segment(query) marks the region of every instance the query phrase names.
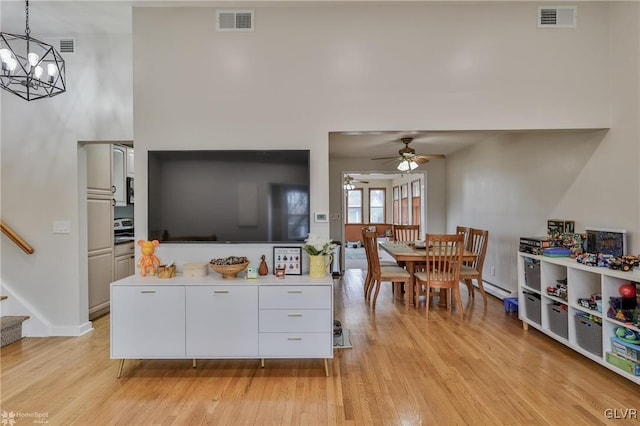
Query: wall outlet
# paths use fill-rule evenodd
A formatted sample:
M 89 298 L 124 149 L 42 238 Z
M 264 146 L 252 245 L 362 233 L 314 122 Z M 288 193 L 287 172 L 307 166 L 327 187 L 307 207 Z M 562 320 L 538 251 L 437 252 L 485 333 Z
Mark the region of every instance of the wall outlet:
M 59 221 L 54 221 L 53 224 L 53 233 L 56 234 L 69 234 L 70 232 L 70 221 L 66 220 L 61 220 Z
M 491 266 L 490 269 L 490 274 L 491 276 L 495 276 L 495 266 Z

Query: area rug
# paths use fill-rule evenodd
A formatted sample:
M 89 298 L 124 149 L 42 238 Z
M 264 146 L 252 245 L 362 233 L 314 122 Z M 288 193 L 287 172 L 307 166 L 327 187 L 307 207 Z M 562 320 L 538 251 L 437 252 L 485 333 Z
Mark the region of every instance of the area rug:
M 339 349 L 352 348 L 352 345 L 350 339 L 350 330 L 348 329 L 343 328 L 342 330 L 342 334 L 340 335 L 334 335 L 333 338 L 333 345 L 335 349 Z
M 366 259 L 366 254 L 365 250 L 362 246 L 361 248 L 346 248 L 345 251 L 345 259 Z

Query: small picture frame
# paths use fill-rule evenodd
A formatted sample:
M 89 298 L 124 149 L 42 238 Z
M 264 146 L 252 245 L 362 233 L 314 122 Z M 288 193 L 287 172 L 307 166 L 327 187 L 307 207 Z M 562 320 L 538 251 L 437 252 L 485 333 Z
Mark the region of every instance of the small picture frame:
M 284 269 L 284 275 L 302 275 L 302 247 L 273 247 L 273 270 L 276 275 L 276 271 Z
M 314 218 L 315 222 L 328 222 L 328 214 L 323 212 L 317 212 L 314 214 Z

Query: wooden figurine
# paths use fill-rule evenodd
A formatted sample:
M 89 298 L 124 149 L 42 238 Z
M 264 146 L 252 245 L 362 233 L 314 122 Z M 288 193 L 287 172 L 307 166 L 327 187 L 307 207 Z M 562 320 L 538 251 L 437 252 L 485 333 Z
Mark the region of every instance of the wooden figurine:
M 268 268 L 267 264 L 265 260 L 265 255 L 262 255 L 261 258 L 261 263 L 260 263 L 258 271 L 259 275 L 264 276 L 268 274 Z

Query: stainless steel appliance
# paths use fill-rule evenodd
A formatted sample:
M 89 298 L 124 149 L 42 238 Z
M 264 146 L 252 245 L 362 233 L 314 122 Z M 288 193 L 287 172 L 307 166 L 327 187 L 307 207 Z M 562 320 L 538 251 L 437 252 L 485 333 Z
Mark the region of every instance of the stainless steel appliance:
M 134 232 L 134 222 L 132 218 L 120 218 L 114 220 L 114 238 L 116 244 L 124 242 L 134 241 L 135 237 Z
M 126 190 L 126 194 L 127 204 L 134 204 L 134 178 L 132 177 L 127 177 L 126 180 L 126 186 L 127 184 Z

